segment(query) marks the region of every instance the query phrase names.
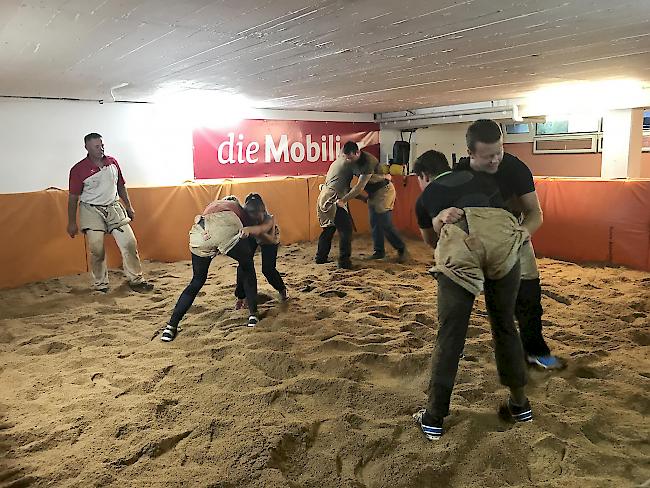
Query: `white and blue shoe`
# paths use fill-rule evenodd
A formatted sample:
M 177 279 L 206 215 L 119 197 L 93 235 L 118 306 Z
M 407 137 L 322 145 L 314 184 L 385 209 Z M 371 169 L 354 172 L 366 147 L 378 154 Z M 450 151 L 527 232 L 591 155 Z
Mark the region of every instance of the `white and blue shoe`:
M 442 420 L 430 422 L 431 421 L 425 421 L 424 417 L 426 413 L 426 409 L 421 409 L 412 416 L 414 420 L 420 427 L 426 438 L 431 441 L 439 440 L 443 433 Z

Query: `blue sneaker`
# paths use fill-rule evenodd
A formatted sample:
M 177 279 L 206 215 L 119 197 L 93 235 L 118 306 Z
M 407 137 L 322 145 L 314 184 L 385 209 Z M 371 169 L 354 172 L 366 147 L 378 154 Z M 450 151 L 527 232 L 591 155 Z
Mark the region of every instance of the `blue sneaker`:
M 420 427 L 426 438 L 431 441 L 440 439 L 443 433 L 442 420 L 438 420 L 434 419 L 432 421 L 428 419 L 425 422 L 424 417 L 427 414 L 426 409 L 421 409 L 413 415 L 413 419 Z
M 557 357 L 552 355 L 548 355 L 538 356 L 527 355 L 526 359 L 529 364 L 534 365 L 546 370 L 557 370 L 564 369 L 566 365 L 565 361 Z

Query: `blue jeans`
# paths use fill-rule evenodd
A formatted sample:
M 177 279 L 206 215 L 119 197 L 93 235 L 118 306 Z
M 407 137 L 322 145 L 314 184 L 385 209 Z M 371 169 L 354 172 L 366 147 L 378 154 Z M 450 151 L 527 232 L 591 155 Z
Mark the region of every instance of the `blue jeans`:
M 371 228 L 374 252 L 378 254 L 385 254 L 385 247 L 384 238 L 388 239 L 389 243 L 401 254 L 405 249 L 405 245 L 398 233 L 392 221 L 392 211 L 388 211 L 383 213 L 378 213 L 369 205 L 369 220 Z

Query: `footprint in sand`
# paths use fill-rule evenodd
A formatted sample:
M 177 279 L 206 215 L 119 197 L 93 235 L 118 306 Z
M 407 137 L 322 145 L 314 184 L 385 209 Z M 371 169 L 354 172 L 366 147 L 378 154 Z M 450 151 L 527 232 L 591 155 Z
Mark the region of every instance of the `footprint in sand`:
M 54 354 L 63 352 L 68 350 L 72 348 L 70 344 L 54 341 L 44 345 L 39 349 L 45 354 Z
M 20 343 L 19 346 L 33 345 L 38 344 L 49 338 L 56 337 L 56 334 L 50 334 L 48 335 L 40 335 L 32 337 L 27 340 Z
M 297 484 L 303 472 L 303 469 L 307 462 L 307 455 L 309 450 L 315 443 L 320 428 L 321 422 L 317 421 L 309 425 L 301 427 L 294 427 L 285 432 L 270 450 L 270 458 L 267 464 L 268 467 L 278 469 L 288 481 Z
M 391 315 L 381 311 L 373 311 L 368 313 L 369 316 L 374 317 L 379 319 L 390 320 L 399 321 L 400 317 L 396 315 Z
M 154 389 L 169 373 L 173 369 L 174 365 L 169 365 L 158 371 L 147 381 L 135 383 L 129 386 L 124 390 L 116 395 L 115 399 L 127 394 L 142 394 L 151 393 Z
M 316 313 L 315 318 L 317 320 L 321 320 L 329 318 L 335 315 L 337 311 L 327 308 L 329 309 L 324 309 L 320 310 Z
M 561 303 L 567 305 L 571 305 L 572 302 L 570 298 L 564 296 L 553 291 L 545 289 L 542 289 L 541 294 L 550 298 L 554 300 L 559 303 Z
M 414 317 L 415 321 L 425 325 L 429 325 L 430 326 L 435 325 L 436 321 L 436 319 L 430 315 L 426 313 L 416 313 Z
M 389 285 L 389 287 L 394 289 L 395 288 L 399 288 L 409 290 L 419 291 L 423 291 L 425 289 L 424 288 L 418 285 L 409 284 L 397 283 L 393 283 Z
M 26 475 L 24 468 L 20 467 L 16 468 L 11 468 L 0 470 L 0 482 L 3 487 L 12 488 L 25 488 L 37 484 L 40 480 L 35 477 Z
M 563 469 L 561 464 L 565 457 L 567 452 L 565 443 L 559 439 L 553 436 L 547 436 L 535 443 L 529 460 L 530 478 L 532 482 L 545 482 L 557 479 L 562 473 Z
M 348 295 L 346 294 L 348 293 L 338 290 L 327 290 L 320 293 L 318 294 L 322 297 L 326 298 L 335 297 L 342 298 Z
M 179 404 L 179 400 L 173 399 L 164 399 L 157 405 L 155 410 L 157 417 L 161 417 L 166 416 L 168 411 L 174 407 Z
M 574 373 L 576 377 L 584 379 L 599 379 L 603 377 L 603 375 L 595 369 L 587 366 L 579 366 L 575 369 Z
M 175 435 L 169 436 L 153 442 L 151 442 L 143 446 L 134 453 L 125 456 L 111 463 L 118 468 L 121 468 L 132 465 L 139 461 L 142 457 L 147 456 L 151 458 L 156 458 L 170 451 L 176 447 L 178 443 L 187 437 L 192 433 L 192 430 L 188 430 Z
M 630 330 L 629 335 L 630 339 L 636 344 L 640 346 L 650 346 L 650 333 L 642 330 Z
M 162 295 L 153 295 L 149 297 L 149 300 L 156 303 L 161 302 L 167 299 L 168 297 L 161 294 Z

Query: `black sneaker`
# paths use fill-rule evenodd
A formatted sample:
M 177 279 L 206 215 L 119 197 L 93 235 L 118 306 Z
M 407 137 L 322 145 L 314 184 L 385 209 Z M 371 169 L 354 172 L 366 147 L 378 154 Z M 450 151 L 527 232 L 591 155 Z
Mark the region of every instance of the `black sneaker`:
M 259 320 L 256 316 L 252 315 L 250 315 L 248 321 L 247 326 L 250 327 L 254 327 L 258 324 Z
M 405 248 L 400 251 L 398 251 L 398 255 L 397 262 L 401 264 L 401 263 L 405 263 L 409 258 L 410 257 L 407 249 Z
M 320 265 L 321 264 L 326 264 L 328 260 L 325 258 L 316 257 L 315 259 L 315 263 Z
M 147 291 L 151 291 L 154 289 L 154 285 L 148 282 L 144 281 L 140 282 L 134 283 L 129 283 L 129 287 L 134 291 L 140 292 Z
M 385 253 L 374 252 L 372 255 L 366 257 L 367 260 L 380 260 L 385 258 Z
M 285 302 L 289 300 L 289 297 L 287 288 L 284 288 L 283 290 L 279 292 L 280 300 L 281 302 Z
M 352 265 L 351 261 L 339 261 L 338 264 L 338 268 L 343 269 L 350 270 L 352 269 Z
M 414 420 L 420 427 L 426 438 L 431 441 L 440 439 L 443 433 L 443 420 L 430 417 L 426 410 L 427 409 L 421 409 L 412 416 Z
M 507 401 L 500 405 L 498 412 L 500 418 L 505 421 L 510 423 L 521 422 L 529 422 L 533 420 L 532 408 L 528 400 L 528 398 L 523 406 L 519 406 L 512 404 L 511 400 L 509 397 Z

